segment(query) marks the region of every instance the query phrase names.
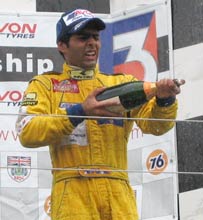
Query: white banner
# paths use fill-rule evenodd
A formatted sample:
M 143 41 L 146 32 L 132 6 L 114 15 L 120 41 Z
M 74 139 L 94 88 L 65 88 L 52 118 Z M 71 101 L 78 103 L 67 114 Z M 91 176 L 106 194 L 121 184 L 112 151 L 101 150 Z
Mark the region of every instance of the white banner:
M 0 136 L 1 186 L 2 198 L 0 202 L 0 219 L 5 220 L 15 219 L 44 220 L 50 219 L 50 205 L 51 171 L 46 169 L 51 168 L 48 148 L 30 149 L 21 146 L 15 131 L 15 126 L 19 105 L 28 82 L 34 75 L 51 70 L 61 71 L 63 61 L 56 48 L 56 40 L 55 27 L 60 14 L 37 14 L 18 14 L 0 15 L 0 43 L 1 47 L 0 56 Z M 160 1 L 155 5 L 142 6 L 137 10 L 131 10 L 124 15 L 120 14 L 111 17 L 107 16 L 102 17 L 107 23 L 107 27 L 101 36 L 103 47 L 99 59 L 99 63 L 102 70 L 109 73 L 118 72 L 124 72 L 135 75 L 138 79 L 153 81 L 166 76 L 173 77 L 171 53 L 165 51 L 171 52 L 171 46 L 170 5 L 164 1 Z M 145 135 L 135 126 L 132 131 L 129 141 L 128 149 L 130 177 L 131 183 L 137 195 L 140 219 L 163 218 L 171 219 L 176 217 L 176 177 L 170 173 L 176 171 L 174 129 L 161 137 L 155 137 L 151 135 Z M 161 54 L 165 54 L 165 61 L 166 65 L 160 68 L 160 60 Z M 159 47 L 163 39 L 167 46 L 162 51 Z

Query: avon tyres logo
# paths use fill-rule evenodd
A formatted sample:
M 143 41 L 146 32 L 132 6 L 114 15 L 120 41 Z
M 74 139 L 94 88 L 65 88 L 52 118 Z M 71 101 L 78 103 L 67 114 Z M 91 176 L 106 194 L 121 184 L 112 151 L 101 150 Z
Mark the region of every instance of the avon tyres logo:
M 7 159 L 8 173 L 11 178 L 17 182 L 22 182 L 28 178 L 31 172 L 31 157 L 19 156 L 8 156 Z
M 112 45 L 112 47 L 104 47 L 101 51 L 100 65 L 102 69 L 106 72 L 122 72 L 133 75 L 140 80 L 146 80 L 155 81 L 157 74 L 157 62 L 158 58 L 157 51 L 156 21 L 155 16 L 155 12 L 153 11 L 148 13 L 118 21 L 108 25 L 107 30 L 102 36 L 104 41 L 103 45 L 108 44 Z M 108 36 L 112 34 L 112 38 Z
M 158 149 L 154 151 L 150 153 L 150 154 L 147 159 L 146 164 L 146 166 L 149 172 L 154 175 L 157 175 L 163 172 L 166 168 L 168 164 L 168 157 L 166 153 L 162 150 L 160 149 Z
M 0 27 L 0 34 L 6 36 L 6 38 L 13 39 L 33 39 L 35 36 L 36 31 L 37 27 L 37 24 L 33 24 L 23 23 L 24 24 L 16 23 L 3 23 Z
M 22 101 L 23 96 L 23 92 L 16 90 L 9 90 L 1 92 L 0 93 L 0 104 L 1 102 L 6 104 L 8 106 L 20 106 L 20 102 Z

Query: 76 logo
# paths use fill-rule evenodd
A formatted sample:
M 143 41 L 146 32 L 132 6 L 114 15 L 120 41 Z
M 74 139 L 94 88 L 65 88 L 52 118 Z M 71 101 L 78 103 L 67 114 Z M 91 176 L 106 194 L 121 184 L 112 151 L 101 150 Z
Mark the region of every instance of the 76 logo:
M 146 164 L 146 166 L 149 172 L 154 175 L 157 175 L 163 172 L 166 168 L 168 164 L 168 159 L 167 155 L 163 150 L 159 149 L 156 150 L 152 152 L 151 152 L 147 159 Z

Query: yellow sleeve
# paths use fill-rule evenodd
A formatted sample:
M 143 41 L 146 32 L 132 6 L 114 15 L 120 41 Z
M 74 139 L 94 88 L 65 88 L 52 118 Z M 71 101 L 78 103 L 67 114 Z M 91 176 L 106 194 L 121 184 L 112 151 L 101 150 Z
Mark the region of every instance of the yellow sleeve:
M 150 101 L 139 108 L 132 111 L 131 113 L 131 117 L 139 118 L 139 120 L 136 120 L 137 125 L 142 131 L 144 133 L 156 135 L 161 135 L 167 132 L 174 127 L 175 123 L 173 119 L 175 119 L 177 115 L 177 109 L 178 105 L 177 100 L 171 105 L 166 107 L 162 107 L 158 106 L 156 102 L 156 98 L 154 98 L 150 100 Z
M 24 98 L 21 105 L 18 118 L 16 124 L 16 128 L 21 144 L 26 147 L 38 147 L 50 145 L 55 144 L 60 141 L 63 136 L 71 133 L 74 127 L 70 121 L 65 110 L 61 109 L 56 106 L 54 94 L 52 91 L 52 86 L 50 81 L 46 77 L 42 76 L 33 79 L 29 84 L 24 94 Z

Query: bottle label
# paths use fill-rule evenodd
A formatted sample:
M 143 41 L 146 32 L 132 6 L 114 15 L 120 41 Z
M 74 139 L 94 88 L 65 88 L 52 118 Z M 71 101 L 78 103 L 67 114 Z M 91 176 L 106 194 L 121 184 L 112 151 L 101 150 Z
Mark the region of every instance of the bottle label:
M 108 101 L 113 103 L 112 106 L 110 106 L 106 107 L 107 110 L 111 112 L 117 113 L 122 112 L 127 110 L 122 106 L 122 105 L 120 101 L 120 100 L 119 96 L 118 96 L 108 99 Z

